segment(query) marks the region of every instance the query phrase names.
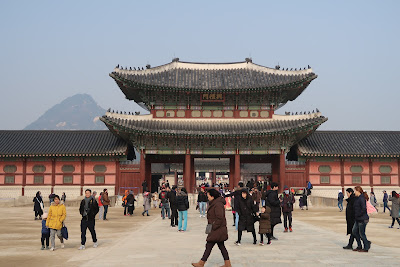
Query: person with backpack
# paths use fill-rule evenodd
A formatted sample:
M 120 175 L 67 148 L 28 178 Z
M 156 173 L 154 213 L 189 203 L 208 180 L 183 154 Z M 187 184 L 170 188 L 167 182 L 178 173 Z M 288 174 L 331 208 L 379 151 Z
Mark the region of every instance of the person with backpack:
M 338 207 L 341 213 L 343 210 L 343 202 L 344 196 L 341 190 L 339 190 L 338 193 Z
M 85 198 L 81 201 L 79 211 L 82 217 L 81 224 L 81 245 L 78 250 L 83 250 L 85 249 L 86 237 L 86 232 L 88 228 L 90 231 L 94 245 L 93 243 L 93 248 L 97 248 L 98 245 L 97 240 L 95 228 L 95 218 L 99 210 L 98 204 L 95 198 L 92 197 L 90 189 L 86 189 L 85 192 Z
M 171 217 L 170 212 L 169 197 L 169 193 L 167 188 L 163 188 L 159 195 L 160 202 L 161 208 L 161 214 L 163 221 L 165 218 L 166 212 L 169 220 Z
M 289 231 L 292 232 L 292 214 L 293 208 L 295 201 L 294 195 L 290 192 L 288 186 L 284 186 L 284 191 L 280 198 L 284 220 L 284 229 L 285 227 L 284 233 L 288 232 L 288 227 L 289 227 Z M 289 225 L 288 224 L 289 221 Z

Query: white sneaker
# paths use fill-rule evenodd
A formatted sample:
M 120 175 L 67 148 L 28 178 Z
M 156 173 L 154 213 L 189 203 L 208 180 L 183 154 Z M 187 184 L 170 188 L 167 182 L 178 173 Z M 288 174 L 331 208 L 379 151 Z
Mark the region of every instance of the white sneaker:
M 82 245 L 77 249 L 80 250 L 84 250 L 86 248 L 84 247 L 86 246 Z
M 65 247 L 64 243 L 61 243 L 61 249 L 64 249 Z
M 50 251 L 54 251 L 55 249 L 56 248 L 52 247 L 51 246 Z
M 200 216 L 200 218 L 204 216 L 200 214 L 199 218 Z
M 98 247 L 98 243 L 96 241 L 93 246 L 93 248 L 97 248 Z

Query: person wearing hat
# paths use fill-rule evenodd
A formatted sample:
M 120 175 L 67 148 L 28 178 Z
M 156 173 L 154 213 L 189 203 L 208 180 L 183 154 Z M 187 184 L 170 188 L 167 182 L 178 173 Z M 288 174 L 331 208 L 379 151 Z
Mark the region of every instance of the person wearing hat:
M 47 213 L 43 213 L 42 218 L 42 222 L 41 239 L 41 246 L 42 244 L 41 250 L 45 250 L 44 241 L 46 241 L 46 249 L 49 249 L 49 243 L 50 233 L 50 229 L 46 227 L 46 222 L 48 215 Z
M 203 186 L 202 185 L 200 192 L 198 194 L 198 200 L 197 200 L 199 208 L 200 216 L 201 217 L 206 217 L 205 214 L 207 202 L 207 196 L 205 191 L 205 187 Z
M 284 228 L 285 228 L 284 232 L 288 232 L 288 226 L 289 226 L 290 233 L 291 231 L 292 233 L 292 214 L 293 208 L 295 201 L 294 195 L 290 193 L 288 186 L 284 186 L 284 191 L 280 198 L 284 220 Z M 288 224 L 288 220 L 289 221 L 289 225 Z

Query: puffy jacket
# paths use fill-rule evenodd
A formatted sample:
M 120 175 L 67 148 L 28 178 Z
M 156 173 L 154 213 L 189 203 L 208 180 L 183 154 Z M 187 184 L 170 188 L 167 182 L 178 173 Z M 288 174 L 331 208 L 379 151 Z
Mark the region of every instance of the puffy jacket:
M 267 206 L 267 207 L 264 208 L 266 209 L 265 213 L 260 213 L 259 230 L 259 234 L 264 234 L 271 233 L 271 225 L 270 216 L 271 208 Z
M 277 191 L 273 190 L 270 190 L 266 192 L 264 197 L 262 198 L 265 199 L 265 206 L 267 206 L 271 208 L 270 218 L 271 222 L 272 227 L 273 226 L 282 222 L 281 219 L 281 211 L 280 200 L 279 200 Z
M 208 207 L 207 214 L 208 224 L 212 224 L 212 230 L 208 235 L 206 240 L 209 242 L 222 242 L 228 240 L 228 235 L 227 224 L 225 216 L 225 210 L 224 206 L 226 203 L 223 197 L 218 197 L 210 202 Z
M 177 199 L 176 192 L 177 191 L 173 190 L 169 192 L 169 199 L 170 207 L 172 208 L 176 208 L 177 206 Z
M 65 206 L 61 203 L 57 205 L 53 202 L 51 206 L 50 207 L 48 214 L 48 217 L 46 221 L 46 227 L 51 228 L 49 229 L 61 230 L 63 221 L 65 220 L 66 216 L 66 210 Z
M 99 209 L 97 201 L 92 197 L 91 196 L 88 207 L 88 211 L 86 215 L 84 215 L 85 205 L 85 199 L 84 199 L 81 201 L 79 211 L 82 216 L 82 219 L 85 219 L 89 221 L 95 220 L 95 217 L 96 215 L 99 211 Z
M 41 233 L 46 235 L 50 234 L 50 232 L 49 228 L 46 227 L 46 220 L 42 220 L 42 228 Z
M 189 209 L 189 205 L 188 196 L 185 192 L 181 191 L 180 191 L 177 196 L 177 209 L 180 211 L 184 211 Z
M 105 192 L 104 191 L 102 197 L 103 195 L 103 205 L 110 205 L 110 200 L 108 195 L 108 191 L 107 193 Z
M 367 213 L 366 202 L 366 200 L 363 194 L 362 194 L 358 197 L 356 197 L 354 204 L 355 220 L 358 222 L 362 222 L 369 219 L 369 217 Z
M 295 201 L 294 195 L 290 193 L 291 194 L 287 194 L 283 193 L 280 199 L 282 200 L 281 204 L 282 208 L 282 212 L 289 212 L 293 211 L 293 208 Z
M 205 192 L 200 191 L 198 194 L 198 197 L 197 202 L 208 202 L 208 198 Z
M 250 196 L 248 194 L 248 196 L 245 200 L 241 195 L 239 198 L 238 205 L 236 208 L 237 213 L 238 211 L 239 217 L 238 230 L 241 231 L 248 230 L 246 231 L 250 232 L 254 230 L 254 222 L 255 224 L 254 216 L 257 211 L 257 208 Z

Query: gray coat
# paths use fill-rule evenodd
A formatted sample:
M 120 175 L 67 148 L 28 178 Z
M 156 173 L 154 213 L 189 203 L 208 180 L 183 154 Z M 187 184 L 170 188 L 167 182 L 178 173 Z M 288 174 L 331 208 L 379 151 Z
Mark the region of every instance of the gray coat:
M 393 218 L 399 218 L 399 211 L 400 199 L 398 198 L 394 198 L 396 197 L 389 196 L 389 201 L 392 201 L 391 216 Z
M 143 201 L 144 211 L 150 210 L 151 208 L 151 199 L 152 195 L 149 193 L 146 197 L 143 193 Z
M 375 209 L 377 205 L 378 207 L 378 204 L 376 200 L 376 197 L 373 195 L 370 196 L 370 201 L 371 205 L 375 207 Z

